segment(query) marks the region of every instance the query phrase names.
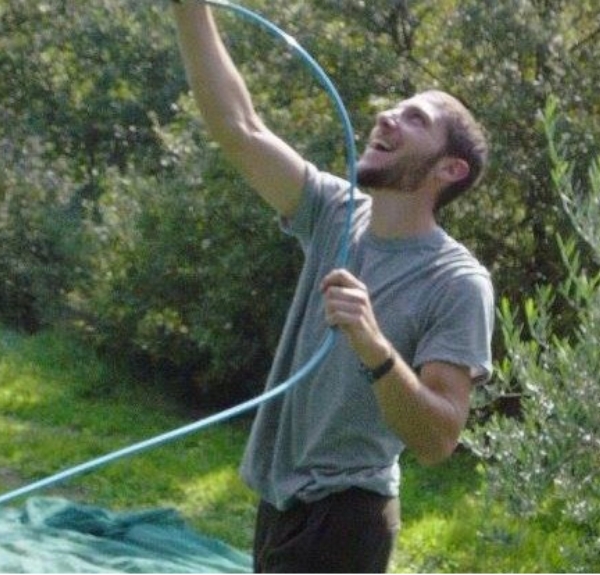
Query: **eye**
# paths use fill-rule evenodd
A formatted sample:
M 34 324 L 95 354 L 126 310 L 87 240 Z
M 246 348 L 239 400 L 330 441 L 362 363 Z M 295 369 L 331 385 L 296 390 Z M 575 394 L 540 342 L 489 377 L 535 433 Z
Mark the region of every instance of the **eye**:
M 408 110 L 405 115 L 406 118 L 410 123 L 415 124 L 421 127 L 425 127 L 427 124 L 427 119 L 425 114 L 418 110 L 414 109 L 412 110 Z

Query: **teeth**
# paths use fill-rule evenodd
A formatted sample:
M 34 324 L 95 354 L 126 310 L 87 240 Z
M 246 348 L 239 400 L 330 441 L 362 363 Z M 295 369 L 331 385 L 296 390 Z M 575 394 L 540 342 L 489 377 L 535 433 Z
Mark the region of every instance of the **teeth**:
M 392 146 L 386 142 L 382 140 L 378 139 L 375 139 L 371 141 L 371 146 L 376 149 L 388 152 L 392 150 Z

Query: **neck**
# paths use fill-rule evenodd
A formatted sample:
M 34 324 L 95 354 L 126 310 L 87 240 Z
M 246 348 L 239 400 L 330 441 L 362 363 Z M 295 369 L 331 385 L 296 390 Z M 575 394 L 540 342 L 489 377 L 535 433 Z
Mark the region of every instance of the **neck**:
M 414 237 L 425 234 L 434 230 L 437 224 L 431 204 L 425 200 L 423 195 L 416 193 L 411 194 L 399 192 L 394 190 L 382 190 L 378 189 L 371 192 L 373 202 L 370 229 L 375 236 L 385 239 Z

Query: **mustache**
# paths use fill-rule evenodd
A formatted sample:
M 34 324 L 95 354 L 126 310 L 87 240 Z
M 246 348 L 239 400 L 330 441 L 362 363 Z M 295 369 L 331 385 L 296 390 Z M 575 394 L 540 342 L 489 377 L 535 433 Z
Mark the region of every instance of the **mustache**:
M 419 186 L 439 160 L 446 155 L 446 151 L 442 150 L 436 153 L 427 155 L 416 155 L 400 158 L 397 163 L 386 166 L 372 166 L 359 162 L 357 166 L 357 182 L 359 186 L 369 188 L 385 188 L 408 192 L 414 191 Z

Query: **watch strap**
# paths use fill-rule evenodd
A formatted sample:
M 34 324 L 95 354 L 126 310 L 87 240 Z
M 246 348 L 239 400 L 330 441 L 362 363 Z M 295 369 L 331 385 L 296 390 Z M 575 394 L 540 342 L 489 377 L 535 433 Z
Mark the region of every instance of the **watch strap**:
M 390 371 L 393 367 L 395 362 L 394 355 L 392 354 L 382 363 L 373 369 L 369 368 L 363 364 L 361 364 L 361 370 L 366 376 L 370 383 L 374 383 L 380 379 Z

